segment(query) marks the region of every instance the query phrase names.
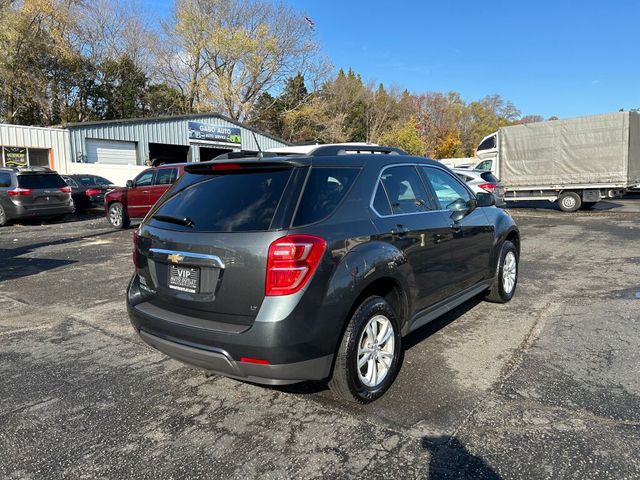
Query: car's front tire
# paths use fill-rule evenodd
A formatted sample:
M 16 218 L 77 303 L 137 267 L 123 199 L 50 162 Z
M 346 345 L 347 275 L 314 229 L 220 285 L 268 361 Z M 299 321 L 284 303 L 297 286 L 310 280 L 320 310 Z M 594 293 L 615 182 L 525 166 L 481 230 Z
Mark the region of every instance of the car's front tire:
M 343 399 L 363 404 L 376 400 L 391 386 L 400 368 L 402 350 L 401 337 L 396 314 L 391 305 L 382 297 L 373 296 L 366 299 L 353 314 L 347 326 L 337 353 L 332 377 L 328 385 L 334 393 Z
M 510 240 L 505 240 L 502 245 L 499 258 L 497 263 L 496 274 L 493 282 L 485 298 L 488 301 L 499 303 L 505 303 L 511 300 L 515 292 L 518 276 L 519 267 L 518 266 L 518 252 L 514 244 Z
M 130 224 L 130 220 L 125 211 L 122 203 L 118 202 L 114 202 L 109 206 L 108 213 L 107 217 L 109 222 L 114 228 L 123 229 L 128 228 Z

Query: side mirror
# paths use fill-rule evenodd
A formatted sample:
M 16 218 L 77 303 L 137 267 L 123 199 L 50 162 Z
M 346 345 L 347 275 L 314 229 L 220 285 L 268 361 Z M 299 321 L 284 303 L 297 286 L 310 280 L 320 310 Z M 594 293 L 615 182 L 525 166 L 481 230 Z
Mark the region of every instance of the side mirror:
M 129 188 L 133 187 L 134 186 L 133 181 L 134 180 L 127 180 L 126 183 L 126 187 Z
M 488 193 L 481 192 L 476 194 L 477 203 L 479 207 L 487 207 L 495 205 L 495 199 L 493 195 L 489 193 Z
M 450 217 L 454 222 L 458 222 L 475 209 L 478 205 L 476 199 L 471 199 L 467 202 L 461 199 L 460 199 L 450 206 L 450 208 L 452 211 Z

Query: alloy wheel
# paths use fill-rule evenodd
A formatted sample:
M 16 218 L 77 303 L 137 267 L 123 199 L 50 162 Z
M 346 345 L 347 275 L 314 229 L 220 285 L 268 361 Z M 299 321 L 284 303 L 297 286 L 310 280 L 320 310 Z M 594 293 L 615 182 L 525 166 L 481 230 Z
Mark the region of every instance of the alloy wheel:
M 517 264 L 515 254 L 510 250 L 505 256 L 503 263 L 503 269 L 502 276 L 503 288 L 506 294 L 510 294 L 515 286 L 517 273 Z
M 122 209 L 119 205 L 113 205 L 109 210 L 109 218 L 113 226 L 120 227 L 122 224 L 123 218 L 123 214 Z
M 359 379 L 365 386 L 373 388 L 379 386 L 383 381 L 389 372 L 395 355 L 395 334 L 393 325 L 389 319 L 383 315 L 376 315 L 369 320 L 361 335 L 358 343 L 357 358 L 357 370 Z

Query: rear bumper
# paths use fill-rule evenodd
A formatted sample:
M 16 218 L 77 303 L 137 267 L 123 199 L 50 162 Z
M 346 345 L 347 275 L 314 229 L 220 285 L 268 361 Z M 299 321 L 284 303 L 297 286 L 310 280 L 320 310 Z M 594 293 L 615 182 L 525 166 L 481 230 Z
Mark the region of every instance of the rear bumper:
M 59 205 L 51 207 L 46 206 L 42 206 L 27 208 L 21 205 L 14 205 L 6 208 L 7 214 L 11 219 L 17 219 L 43 217 L 61 215 L 74 212 L 75 206 L 71 203 L 67 205 Z
M 146 343 L 167 355 L 186 364 L 229 377 L 243 380 L 255 383 L 273 385 L 283 385 L 297 383 L 302 381 L 315 379 L 319 380 L 326 377 L 313 372 L 326 372 L 331 366 L 332 356 L 328 356 L 290 364 L 276 365 L 265 365 L 248 363 L 236 361 L 225 351 L 221 349 L 204 349 L 189 346 L 153 335 L 143 330 L 139 330 L 139 335 Z
M 136 331 L 146 343 L 169 356 L 186 364 L 226 376 L 256 383 L 274 385 L 290 384 L 310 380 L 322 380 L 328 378 L 333 363 L 335 344 L 328 341 L 327 331 L 321 328 L 313 328 L 309 319 L 292 314 L 279 321 L 254 321 L 252 325 L 239 325 L 192 317 L 162 309 L 153 305 L 141 290 L 135 274 L 129 285 L 127 297 L 127 307 L 131 323 Z M 240 361 L 242 357 L 269 361 L 269 364 L 259 364 Z

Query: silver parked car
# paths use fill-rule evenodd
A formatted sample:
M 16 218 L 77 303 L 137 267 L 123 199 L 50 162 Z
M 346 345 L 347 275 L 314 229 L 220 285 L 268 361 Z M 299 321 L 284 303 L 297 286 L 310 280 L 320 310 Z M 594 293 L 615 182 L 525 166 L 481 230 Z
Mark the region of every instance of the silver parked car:
M 505 200 L 505 190 L 503 185 L 498 178 L 489 171 L 477 169 L 469 169 L 455 168 L 451 170 L 475 192 L 473 193 L 486 192 L 490 193 L 494 196 L 495 204 L 500 207 L 504 207 L 506 203 Z

